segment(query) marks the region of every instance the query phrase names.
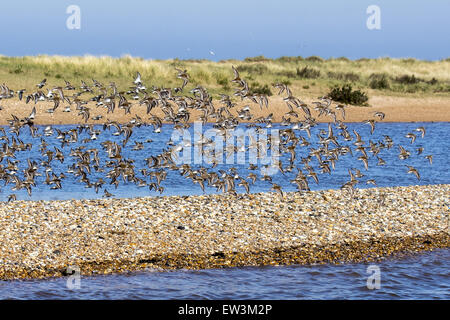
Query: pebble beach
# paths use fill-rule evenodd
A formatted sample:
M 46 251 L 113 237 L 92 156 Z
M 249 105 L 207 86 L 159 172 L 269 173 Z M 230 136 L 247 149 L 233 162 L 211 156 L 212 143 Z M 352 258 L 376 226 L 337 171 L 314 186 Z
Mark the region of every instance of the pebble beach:
M 138 198 L 54 201 L 23 201 L 3 202 L 0 207 L 0 280 L 67 276 L 70 265 L 78 267 L 82 275 L 104 274 L 151 269 L 197 269 L 248 266 L 305 264 L 375 261 L 394 254 L 401 254 L 450 247 L 450 185 L 418 186 L 357 189 L 352 197 L 346 190 L 331 190 L 304 192 L 287 192 L 282 199 L 278 193 L 257 193 L 253 194 L 147 197 Z

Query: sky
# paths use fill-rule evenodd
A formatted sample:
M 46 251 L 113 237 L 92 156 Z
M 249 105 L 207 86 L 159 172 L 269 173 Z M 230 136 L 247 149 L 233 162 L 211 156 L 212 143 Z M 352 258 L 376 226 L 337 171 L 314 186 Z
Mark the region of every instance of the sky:
M 0 54 L 10 56 L 39 55 L 105 55 L 117 57 L 127 54 L 148 59 L 208 59 L 212 60 L 239 59 L 261 55 L 272 58 L 283 56 L 307 56 L 316 55 L 325 58 L 346 56 L 351 59 L 386 57 L 410 57 L 429 60 L 437 60 L 450 57 L 450 0 L 386 0 L 294 1 L 237 0 L 219 1 L 208 0 L 122 1 L 63 0 L 53 1 L 49 0 L 31 1 L 16 0 L 2 2 L 0 13 L 0 27 L 1 33 Z M 76 21 L 66 8 L 75 4 L 80 10 L 79 29 L 68 29 L 67 20 Z M 379 7 L 379 29 L 368 29 L 367 20 L 373 18 L 373 12 L 367 13 L 367 8 L 372 5 Z

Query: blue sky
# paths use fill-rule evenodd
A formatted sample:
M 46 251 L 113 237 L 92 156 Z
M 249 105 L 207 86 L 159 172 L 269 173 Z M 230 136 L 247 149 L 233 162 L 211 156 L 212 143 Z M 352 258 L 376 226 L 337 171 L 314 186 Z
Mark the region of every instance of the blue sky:
M 168 0 L 164 1 L 90 1 L 86 0 L 54 1 L 47 0 L 33 1 L 16 0 L 2 3 L 0 14 L 0 27 L 2 31 L 2 42 L 0 46 L 0 54 L 11 56 L 35 55 L 40 54 L 81 55 L 85 54 L 119 56 L 126 54 L 147 58 L 160 59 L 175 58 L 186 59 L 190 58 L 218 60 L 234 58 L 239 59 L 260 55 L 274 58 L 282 56 L 304 56 L 317 55 L 325 58 L 345 56 L 352 59 L 364 57 L 411 57 L 432 60 L 450 57 L 450 0 L 425 1 L 417 0 L 377 1 L 373 0 L 309 1 L 238 1 L 232 0 L 220 2 L 211 0 L 185 1 Z M 70 5 L 78 5 L 81 11 L 81 29 L 72 31 L 65 26 L 68 15 L 65 9 Z M 366 10 L 369 5 L 378 5 L 381 11 L 381 30 L 369 30 L 366 26 L 367 15 Z

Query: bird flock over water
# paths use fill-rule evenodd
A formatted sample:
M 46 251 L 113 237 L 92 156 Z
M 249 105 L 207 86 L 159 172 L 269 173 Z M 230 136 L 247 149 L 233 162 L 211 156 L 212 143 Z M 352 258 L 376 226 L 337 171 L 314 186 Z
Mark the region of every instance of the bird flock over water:
M 81 80 L 81 85 L 76 86 L 65 80 L 65 85 L 52 86 L 44 78 L 31 93 L 24 89 L 12 90 L 5 84 L 0 85 L 0 103 L 10 99 L 18 99 L 21 104 L 19 108 L 31 108 L 29 115 L 21 118 L 13 114 L 5 115 L 0 105 L 0 117 L 8 117 L 8 126 L 0 127 L 0 178 L 4 183 L 0 193 L 10 184 L 12 191 L 24 189 L 31 195 L 39 177 L 52 190 L 62 188 L 67 175 L 73 175 L 79 183 L 98 192 L 103 189 L 103 197 L 113 197 L 112 187 L 117 188 L 120 183 L 132 183 L 160 193 L 164 192 L 164 181 L 169 171 L 174 171 L 204 190 L 208 187 L 237 196 L 236 187 L 242 187 L 248 194 L 257 180 L 266 181 L 270 189 L 284 195 L 281 185 L 272 182 L 272 176 L 258 172 L 258 164 L 249 164 L 249 176 L 241 176 L 235 166 L 222 170 L 217 170 L 220 154 L 214 154 L 214 141 L 200 134 L 199 141 L 195 141 L 203 155 L 211 157 L 210 163 L 196 166 L 188 163 L 177 165 L 173 158 L 174 151 L 179 152 L 193 144 L 187 143 L 181 147 L 168 140 L 162 153 L 152 154 L 152 139 L 134 140 L 133 135 L 135 128 L 148 127 L 151 134 L 160 134 L 164 123 L 171 124 L 168 129 L 181 130 L 188 129 L 194 121 L 212 124 L 218 135 L 223 135 L 241 125 L 258 130 L 272 128 L 273 113 L 259 118 L 253 114 L 255 109 L 270 111 L 268 95 L 255 93 L 236 68 L 232 67 L 234 77 L 230 80 L 235 88 L 234 95 L 220 94 L 215 100 L 204 86 L 197 85 L 187 90 L 190 80 L 189 71 L 175 68 L 176 76 L 180 81 L 180 86 L 172 88 L 145 86 L 138 71 L 126 91 L 120 91 L 114 82 L 104 84 L 94 79 L 89 84 Z M 379 155 L 382 150 L 398 151 L 398 159 L 405 160 L 415 154 L 432 164 L 432 155 L 423 155 L 424 147 L 417 147 L 414 153 L 411 148 L 417 140 L 425 137 L 426 131 L 423 126 L 405 134 L 411 146 L 396 145 L 386 131 L 381 141 L 373 141 L 369 138 L 377 128 L 377 123 L 385 120 L 385 113 L 377 111 L 373 113 L 371 118 L 363 122 L 370 127 L 370 134 L 367 138 L 355 130 L 350 131 L 345 123 L 347 106 L 324 96 L 309 104 L 294 96 L 287 84 L 273 83 L 274 87 L 288 108 L 280 123 L 278 151 L 282 156 L 279 161 L 270 165 L 286 176 L 291 175 L 289 182 L 295 185 L 299 191 L 309 191 L 311 183 L 319 184 L 319 174 L 332 174 L 337 161 L 344 156 L 354 157 L 364 165 L 365 171 L 369 170 L 369 159 L 375 158 L 379 167 L 387 164 Z M 37 115 L 36 106 L 43 102 L 51 103 L 52 107 L 44 111 L 51 114 L 61 112 L 73 114 L 74 123 L 81 123 L 68 130 L 50 126 L 39 126 L 35 124 Z M 248 146 L 233 146 L 226 149 L 227 157 L 241 151 L 260 150 L 276 148 L 270 133 L 264 141 L 250 141 Z M 348 168 L 349 179 L 340 187 L 350 192 L 351 196 L 365 174 L 355 168 Z M 136 167 L 134 159 L 125 156 L 123 151 L 126 147 L 134 151 L 145 150 L 149 154 L 144 167 Z M 132 119 L 124 123 L 110 120 L 96 113 L 97 108 L 105 108 L 107 115 L 112 113 L 135 114 Z M 39 155 L 31 154 L 33 143 L 24 143 L 20 136 L 27 130 L 33 139 L 39 143 Z M 109 131 L 113 138 L 104 140 L 99 148 L 90 147 L 88 143 L 99 138 L 105 131 Z M 27 167 L 20 171 L 16 153 L 27 154 Z M 328 123 L 328 130 L 322 129 L 317 133 L 312 130 L 317 124 L 320 117 Z M 418 169 L 405 164 L 405 172 L 421 178 Z M 55 172 L 52 165 L 56 162 L 66 165 L 66 172 Z M 57 139 L 60 145 L 51 145 L 48 141 L 49 137 Z M 200 116 L 196 119 L 191 116 L 192 110 L 199 111 Z M 16 201 L 17 195 L 13 193 L 8 196 L 8 201 Z M 376 185 L 375 179 L 367 179 L 364 183 Z M 318 142 L 314 144 L 311 138 L 314 133 Z M 312 114 L 311 109 L 317 111 L 317 120 Z M 157 110 L 161 111 L 162 116 L 155 115 Z

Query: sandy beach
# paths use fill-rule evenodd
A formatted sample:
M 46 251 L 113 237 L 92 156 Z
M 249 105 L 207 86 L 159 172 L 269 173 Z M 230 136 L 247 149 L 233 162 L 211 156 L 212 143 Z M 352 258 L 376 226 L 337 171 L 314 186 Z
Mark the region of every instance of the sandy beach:
M 450 121 L 450 99 L 443 97 L 416 98 L 381 96 L 373 96 L 369 101 L 370 107 L 348 106 L 346 110 L 345 120 L 337 110 L 337 118 L 345 122 L 360 122 L 370 119 L 375 119 L 374 113 L 378 111 L 385 113 L 386 117 L 382 122 L 429 122 Z M 63 112 L 65 105 L 59 107 L 53 114 L 45 112 L 54 106 L 51 102 L 26 103 L 17 99 L 3 100 L 0 105 L 4 108 L 0 112 L 0 125 L 7 125 L 12 114 L 20 118 L 27 117 L 35 105 L 37 112 L 34 123 L 40 125 L 76 124 L 85 123 L 72 105 L 72 112 Z M 131 108 L 131 114 L 125 114 L 124 110 L 117 109 L 114 113 L 107 114 L 107 109 L 97 106 L 91 102 L 88 106 L 91 111 L 91 118 L 86 123 L 103 124 L 107 119 L 121 123 L 127 122 L 137 115 L 141 117 L 146 122 L 150 116 L 146 114 L 146 106 L 139 106 L 139 102 L 134 102 L 135 106 Z M 246 105 L 250 105 L 254 118 L 266 117 L 273 112 L 273 122 L 281 122 L 283 117 L 289 110 L 281 96 L 274 96 L 269 98 L 269 108 L 261 109 L 258 105 L 248 101 L 240 102 L 233 108 L 232 113 L 236 116 L 236 110 Z M 324 116 L 318 117 L 318 113 L 310 103 L 318 99 L 303 99 L 310 107 L 312 115 L 319 122 L 328 122 L 333 121 L 332 116 Z M 196 121 L 202 113 L 197 110 L 190 110 L 191 115 L 190 122 Z M 150 113 L 163 118 L 164 114 L 158 106 Z M 98 114 L 104 118 L 98 120 L 91 119 Z M 301 110 L 296 110 L 300 115 L 299 120 L 303 119 Z M 214 105 L 221 106 L 220 102 L 216 101 Z M 291 117 L 292 122 L 296 122 L 297 118 Z
M 372 261 L 397 253 L 411 253 L 450 245 L 449 217 L 450 185 L 420 186 L 359 189 L 352 199 L 346 191 L 334 190 L 286 193 L 282 200 L 277 193 L 240 194 L 236 197 L 228 195 L 177 196 L 116 199 L 52 201 L 16 201 L 2 204 L 0 208 L 0 279 L 38 278 L 65 276 L 70 265 L 79 267 L 82 275 L 101 274 L 148 269 L 190 269 L 250 266 Z

